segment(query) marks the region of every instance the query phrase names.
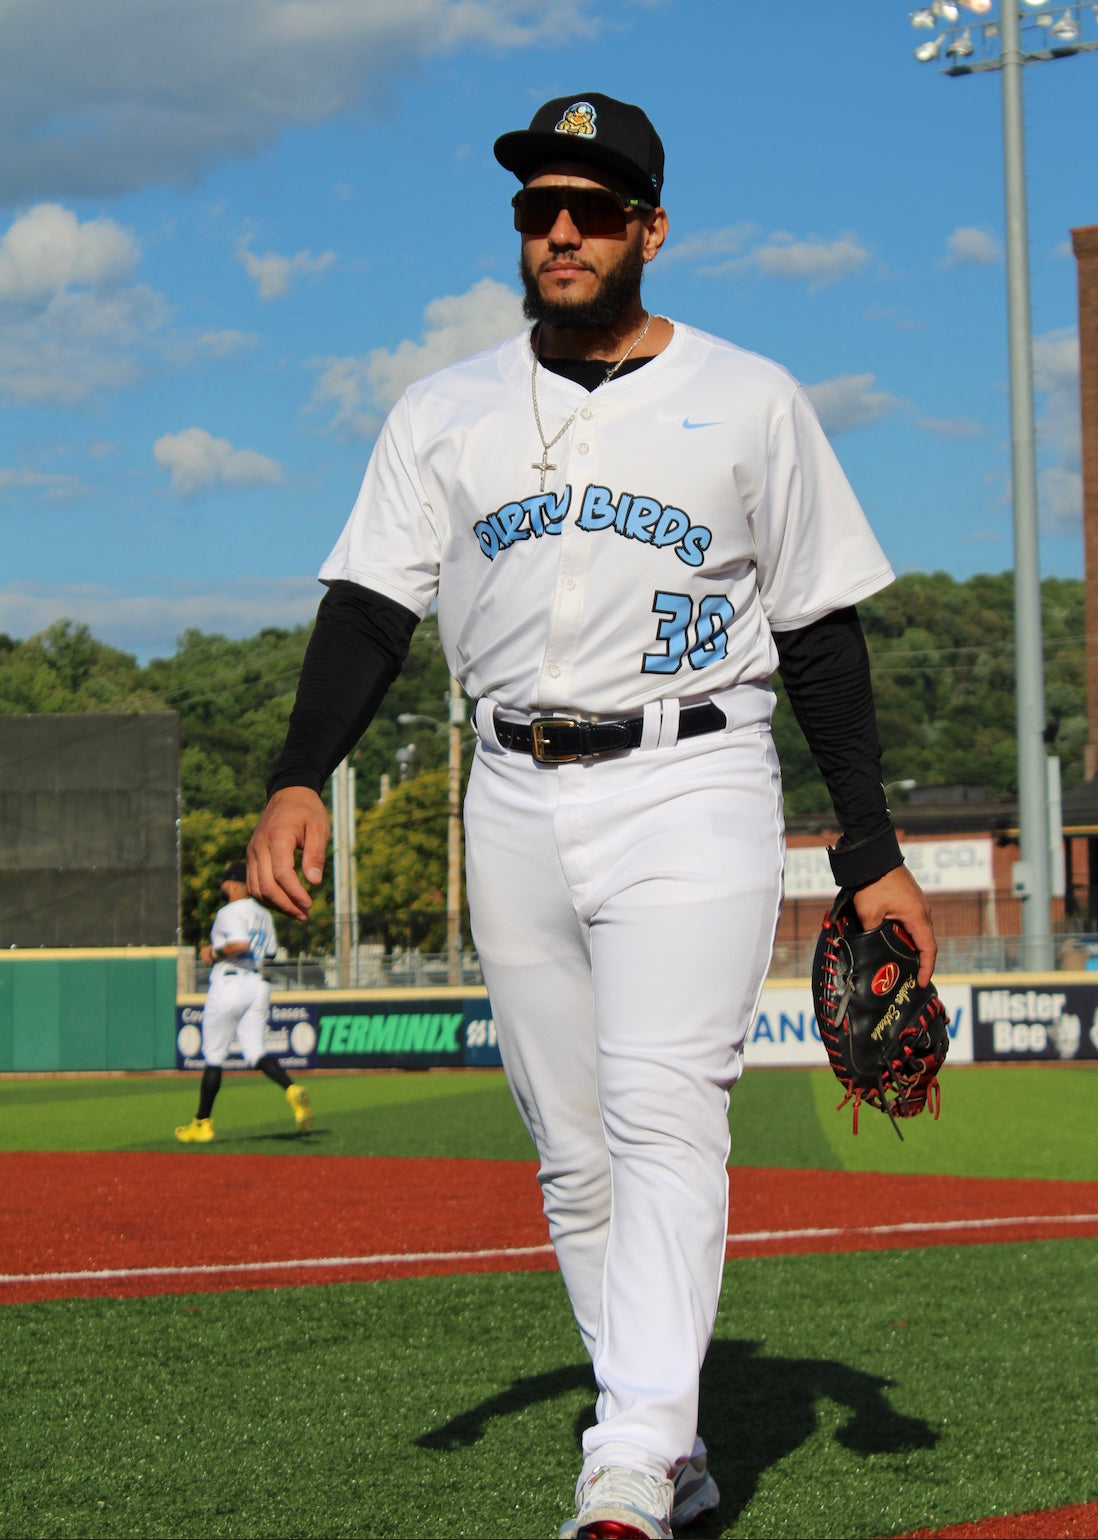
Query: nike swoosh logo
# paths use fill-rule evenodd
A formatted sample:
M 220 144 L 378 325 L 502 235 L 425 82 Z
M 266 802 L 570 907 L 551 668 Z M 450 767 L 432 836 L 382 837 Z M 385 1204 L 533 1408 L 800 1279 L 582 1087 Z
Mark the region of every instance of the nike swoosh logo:
M 687 416 L 682 422 L 683 429 L 690 430 L 720 425 L 718 422 L 693 422 Z

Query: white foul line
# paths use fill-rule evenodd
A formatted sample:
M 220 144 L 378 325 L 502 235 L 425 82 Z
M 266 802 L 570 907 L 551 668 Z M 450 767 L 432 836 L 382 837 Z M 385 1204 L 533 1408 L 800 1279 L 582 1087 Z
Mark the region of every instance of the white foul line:
M 1014 1216 L 901 1222 L 886 1225 L 844 1227 L 823 1227 L 735 1233 L 726 1236 L 726 1244 L 737 1244 L 808 1238 L 823 1238 L 852 1235 L 870 1236 L 875 1235 L 901 1234 L 1047 1224 L 1075 1225 L 1098 1222 L 1098 1214 Z
M 549 1243 L 540 1246 L 517 1248 L 497 1248 L 482 1250 L 380 1254 L 352 1257 L 330 1257 L 216 1264 L 203 1264 L 88 1270 L 0 1274 L 0 1283 L 85 1281 L 262 1272 L 267 1271 L 379 1266 L 393 1264 L 440 1262 L 467 1262 L 485 1259 L 514 1258 L 551 1254 L 553 1249 Z
M 549 1243 L 538 1246 L 294 1259 L 250 1262 L 0 1274 L 0 1284 L 86 1282 L 149 1278 L 217 1276 L 268 1272 L 415 1264 L 491 1261 L 551 1255 L 554 1250 Z M 737 1233 L 726 1236 L 727 1245 L 802 1239 L 938 1232 L 1041 1225 L 1080 1225 L 1098 1223 L 1098 1214 L 1016 1216 L 903 1222 L 889 1225 L 838 1227 L 819 1227 Z

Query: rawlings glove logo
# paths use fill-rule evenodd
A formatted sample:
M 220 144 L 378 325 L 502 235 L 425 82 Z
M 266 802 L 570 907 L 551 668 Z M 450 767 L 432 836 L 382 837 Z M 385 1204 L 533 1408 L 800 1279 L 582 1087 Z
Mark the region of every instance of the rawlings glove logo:
M 881 967 L 872 980 L 871 987 L 873 994 L 880 996 L 890 993 L 895 986 L 900 976 L 900 971 L 897 964 L 889 962 Z

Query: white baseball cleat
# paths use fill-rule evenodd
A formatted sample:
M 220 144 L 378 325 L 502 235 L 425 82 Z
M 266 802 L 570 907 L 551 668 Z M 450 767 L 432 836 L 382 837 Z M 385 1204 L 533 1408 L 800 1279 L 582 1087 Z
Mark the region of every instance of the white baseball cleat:
M 673 1482 L 623 1467 L 597 1468 L 584 1484 L 579 1496 L 576 1516 L 560 1528 L 560 1540 L 642 1540 L 672 1540 L 671 1512 L 674 1495 Z
M 714 1512 L 719 1505 L 720 1495 L 717 1484 L 708 1470 L 707 1455 L 703 1452 L 680 1468 L 673 1481 L 674 1497 L 671 1519 L 673 1528 L 677 1530 L 699 1522 Z
M 706 1519 L 718 1508 L 720 1500 L 719 1489 L 715 1480 L 708 1470 L 707 1455 L 704 1451 L 679 1469 L 673 1481 L 673 1502 L 671 1521 L 673 1531 L 689 1527 Z M 578 1529 L 578 1518 L 572 1518 L 559 1531 L 561 1540 L 576 1540 Z

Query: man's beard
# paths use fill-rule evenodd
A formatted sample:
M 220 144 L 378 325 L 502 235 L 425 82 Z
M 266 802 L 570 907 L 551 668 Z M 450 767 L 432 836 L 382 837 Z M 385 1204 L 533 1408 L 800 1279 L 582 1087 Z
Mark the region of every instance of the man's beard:
M 597 292 L 590 300 L 579 302 L 546 298 L 539 289 L 537 277 L 527 263 L 524 252 L 520 256 L 519 271 L 524 290 L 523 313 L 528 320 L 563 329 L 596 330 L 614 325 L 639 294 L 644 266 L 642 247 L 638 244 L 628 248 L 616 265 L 605 273 Z

